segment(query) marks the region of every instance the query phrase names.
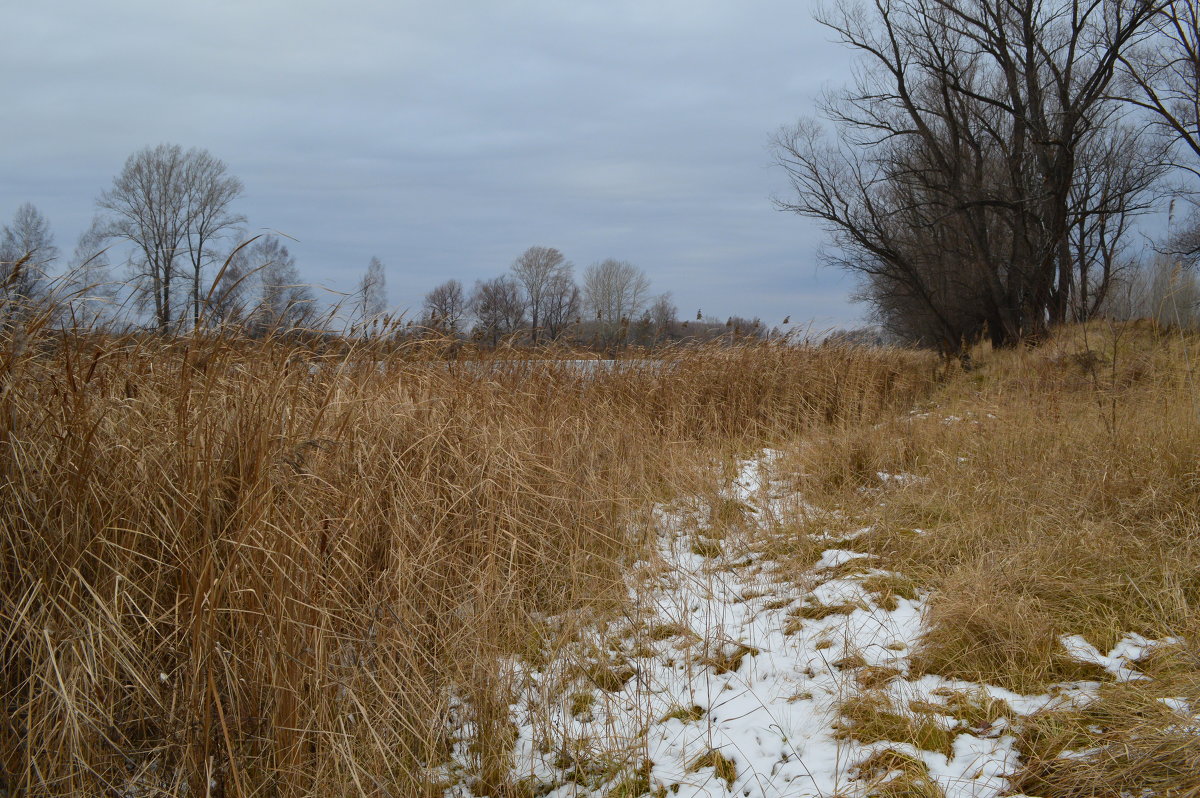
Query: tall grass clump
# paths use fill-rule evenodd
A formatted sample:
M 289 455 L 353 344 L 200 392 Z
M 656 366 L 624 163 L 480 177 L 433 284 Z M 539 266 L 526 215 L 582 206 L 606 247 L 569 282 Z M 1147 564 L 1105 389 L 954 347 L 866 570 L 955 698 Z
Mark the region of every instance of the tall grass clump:
M 0 779 L 12 795 L 440 795 L 451 780 L 467 778 L 480 795 L 508 790 L 512 739 L 509 662 L 545 642 L 546 619 L 581 609 L 620 605 L 626 594 L 623 567 L 643 552 L 652 502 L 694 483 L 713 451 L 838 420 L 865 420 L 920 395 L 929 375 L 899 356 L 842 350 L 764 347 L 675 353 L 658 365 L 591 371 L 549 361 L 534 367 L 505 355 L 443 360 L 400 346 L 325 337 L 253 339 L 218 333 L 179 337 L 55 332 L 45 320 L 9 325 L 0 336 Z
M 661 353 L 662 367 L 672 372 L 672 379 L 661 381 L 642 399 L 658 426 L 675 436 L 742 440 L 753 444 L 788 440 L 798 432 L 810 429 L 868 424 L 902 411 L 927 396 L 936 379 L 935 360 L 926 353 L 903 350 L 834 345 L 769 346 L 747 344 L 723 347 L 714 345 L 703 350 L 702 357 L 686 347 Z

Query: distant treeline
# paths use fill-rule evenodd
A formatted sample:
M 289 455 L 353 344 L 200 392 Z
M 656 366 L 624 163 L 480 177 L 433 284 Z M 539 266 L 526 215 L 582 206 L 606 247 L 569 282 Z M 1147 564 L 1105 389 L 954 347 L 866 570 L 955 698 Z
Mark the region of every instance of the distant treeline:
M 609 259 L 587 266 L 582 273 L 582 285 L 576 281 L 573 264 L 557 249 L 534 245 L 515 259 L 508 272 L 487 280 L 477 280 L 469 292 L 458 279 L 449 280 L 431 289 L 424 299 L 420 316 L 413 324 L 419 334 L 465 338 L 494 347 L 500 343 L 539 345 L 548 341 L 607 351 L 629 345 L 650 346 L 686 340 L 705 341 L 780 338 L 785 334 L 778 327 L 769 329 L 761 320 L 733 316 L 722 322 L 706 317 L 698 310 L 694 319 L 682 320 L 669 292 L 651 296 L 649 279 L 641 269 L 627 262 Z
M 508 272 L 467 289 L 455 279 L 432 288 L 415 314 L 388 312 L 384 264 L 373 256 L 352 292 L 331 303 L 320 302 L 282 238 L 274 234 L 249 235 L 246 217 L 235 210 L 244 187 L 221 160 L 202 149 L 163 144 L 136 151 L 96 202 L 97 214 L 64 264 L 47 220 L 32 203 L 24 203 L 0 235 L 0 310 L 7 321 L 23 315 L 78 329 L 149 329 L 171 334 L 205 328 L 238 328 L 252 335 L 307 332 L 473 341 L 476 346 L 562 344 L 606 350 L 632 345 L 651 346 L 667 342 L 759 339 L 783 335 L 756 318 L 712 319 L 697 311 L 695 318 L 682 321 L 668 291 L 652 296 L 648 276 L 632 264 L 610 259 L 588 266 L 577 284 L 573 265 L 556 249 L 535 245 L 515 259 Z

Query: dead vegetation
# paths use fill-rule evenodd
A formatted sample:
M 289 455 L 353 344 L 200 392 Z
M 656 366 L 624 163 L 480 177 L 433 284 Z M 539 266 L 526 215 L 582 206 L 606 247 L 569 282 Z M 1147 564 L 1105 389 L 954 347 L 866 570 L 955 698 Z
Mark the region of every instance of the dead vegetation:
M 924 635 L 910 660 L 912 676 L 929 673 L 1036 694 L 1062 682 L 1100 681 L 1099 699 L 1084 709 L 1055 709 L 1018 722 L 1025 769 L 1013 776 L 1013 789 L 1040 796 L 1129 795 L 1185 795 L 1200 790 L 1200 729 L 1196 728 L 1198 664 L 1194 654 L 1200 622 L 1200 408 L 1195 379 L 1196 334 L 1147 325 L 1098 323 L 1064 330 L 1037 349 L 974 352 L 975 370 L 947 381 L 930 402 L 883 424 L 850 427 L 795 450 L 787 467 L 808 502 L 845 513 L 846 524 L 870 529 L 838 546 L 877 555 L 880 566 L 904 577 L 902 582 L 867 577 L 863 585 L 885 605 L 929 591 Z M 1131 666 L 1152 678 L 1118 683 L 1107 669 L 1072 658 L 1060 638 L 1079 634 L 1105 653 L 1127 634 L 1181 641 L 1170 669 L 1155 665 L 1158 654 Z M 896 730 L 871 731 L 890 718 L 864 694 L 847 705 L 847 734 L 911 742 L 922 735 L 896 720 Z
M 851 348 L 754 346 L 667 352 L 656 365 L 591 371 L 547 361 L 442 362 L 428 349 L 410 351 L 381 343 L 58 334 L 41 321 L 0 333 L 0 773 L 12 795 L 257 795 L 440 795 L 453 757 L 465 757 L 477 792 L 512 791 L 509 658 L 539 656 L 572 636 L 569 628 L 547 626 L 545 618 L 611 611 L 624 600 L 623 569 L 644 550 L 650 505 L 703 483 L 713 457 L 819 428 L 875 423 L 926 396 L 933 372 L 922 355 Z M 634 674 L 619 667 L 591 674 L 606 689 L 618 690 Z M 734 524 L 741 510 L 722 510 Z M 651 640 L 678 633 L 660 628 Z
M 577 637 L 567 618 L 616 614 L 624 601 L 624 571 L 645 552 L 651 507 L 679 496 L 705 496 L 712 536 L 692 538 L 714 562 L 750 544 L 777 573 L 855 579 L 880 608 L 928 599 L 924 637 L 907 657 L 908 670 L 848 660 L 835 663 L 860 692 L 842 707 L 844 737 L 948 752 L 956 734 L 1011 724 L 1023 762 L 1013 787 L 1046 797 L 1196 790 L 1200 568 L 1200 433 L 1192 361 L 1197 339 L 1141 325 L 1067 330 L 1037 350 L 976 352 L 974 371 L 941 379 L 918 354 L 831 347 L 707 349 L 667 353 L 659 366 L 587 371 L 546 361 L 444 362 L 422 352 L 358 343 L 326 348 L 285 340 L 79 336 L 13 329 L 0 342 L 0 676 L 0 767 L 12 795 L 97 795 L 135 788 L 157 795 L 199 794 L 213 785 L 226 795 L 434 794 L 463 777 L 478 790 L 521 794 L 512 772 L 511 658 L 542 663 Z M 808 502 L 794 517 L 749 519 L 752 509 L 713 491 L 710 464 L 767 443 L 801 439 L 774 466 L 778 479 Z M 1035 693 L 1076 680 L 1101 681 L 1096 702 L 1020 717 L 981 691 L 901 706 L 881 697 L 894 682 L 923 672 Z M 1129 633 L 1176 641 L 1132 664 L 1149 679 L 1126 682 L 1068 655 L 1060 636 L 1081 635 L 1104 652 Z M 625 691 L 638 670 L 619 658 L 588 663 L 563 701 L 576 716 L 592 714 L 597 693 Z M 885 754 L 859 765 L 860 780 L 881 794 L 939 794 L 926 769 Z M 794 631 L 861 608 L 857 601 L 826 604 L 778 597 Z M 642 628 L 628 650 L 649 651 L 690 633 L 685 626 L 658 622 Z M 738 670 L 754 649 L 730 647 L 703 663 L 714 672 Z M 869 554 L 811 573 L 830 546 Z M 736 779 L 732 759 L 694 765 Z M 619 788 L 633 796 L 649 781 L 636 771 Z M 696 709 L 682 706 L 667 715 L 697 723 Z M 596 780 L 627 771 L 594 763 Z

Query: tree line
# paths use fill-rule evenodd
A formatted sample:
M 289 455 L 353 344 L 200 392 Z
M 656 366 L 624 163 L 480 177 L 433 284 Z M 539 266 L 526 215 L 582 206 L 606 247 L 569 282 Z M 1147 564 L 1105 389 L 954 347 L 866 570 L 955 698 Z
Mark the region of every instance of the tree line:
M 630 263 L 610 258 L 587 266 L 582 273 L 582 285 L 575 278 L 574 266 L 556 247 L 532 246 L 514 260 L 508 272 L 489 279 L 477 280 L 469 291 L 455 278 L 437 285 L 425 295 L 416 328 L 424 334 L 466 338 L 494 347 L 501 342 L 539 344 L 553 342 L 610 350 L 628 345 L 651 346 L 682 340 L 742 340 L 782 334 L 776 329 L 769 331 L 760 319 L 746 319 L 734 316 L 721 323 L 707 318 L 698 310 L 695 320 L 681 321 L 670 291 L 651 296 L 649 279 L 644 271 Z
M 233 325 L 255 334 L 326 329 L 334 313 L 319 302 L 281 235 L 248 235 L 245 216 L 235 210 L 245 188 L 222 161 L 205 150 L 161 143 L 132 153 L 110 187 L 98 195 L 96 216 L 57 280 L 50 277 L 60 256 L 46 218 L 30 203 L 23 204 L 0 233 L 0 308 L 7 317 L 55 302 L 62 323 L 88 329 L 128 320 L 130 311 L 148 327 L 164 333 Z M 671 341 L 758 338 L 769 334 L 761 321 L 731 317 L 722 324 L 697 313 L 696 321 L 680 321 L 669 292 L 651 296 L 649 277 L 631 263 L 610 259 L 588 266 L 577 284 L 573 266 L 558 249 L 534 245 L 518 257 L 506 274 L 476 282 L 469 292 L 457 279 L 448 280 L 426 294 L 418 318 L 387 313 L 385 268 L 375 256 L 340 309 L 354 332 L 409 337 L 449 336 L 495 347 L 502 342 L 533 345 L 554 342 L 609 350 L 626 345 L 653 345 Z M 122 255 L 124 275 L 112 274 Z
M 281 235 L 272 234 L 249 235 L 245 217 L 234 209 L 245 188 L 222 161 L 203 149 L 164 144 L 143 148 L 130 156 L 113 182 L 96 200 L 97 213 L 58 278 L 52 278 L 59 255 L 48 222 L 32 203 L 24 203 L 0 235 L 0 309 L 8 317 L 53 303 L 62 323 L 87 329 L 127 321 L 132 314 L 160 332 L 177 332 L 204 326 L 240 325 L 257 333 L 313 328 L 326 312 L 299 270 Z M 373 256 L 345 308 L 357 322 L 378 317 L 386 311 L 386 279 L 382 261 Z M 113 273 L 119 255 L 123 256 L 123 275 Z
M 805 119 L 777 135 L 773 148 L 794 189 L 778 207 L 822 221 L 833 238 L 825 260 L 859 276 L 859 295 L 885 329 L 898 338 L 955 352 L 985 336 L 997 347 L 1041 339 L 1052 325 L 1091 318 L 1128 303 L 1131 286 L 1155 282 L 1136 272 L 1137 219 L 1173 196 L 1195 206 L 1194 178 L 1200 175 L 1200 14 L 1197 0 L 845 0 L 816 16 L 858 59 L 854 83 L 824 95 L 817 119 Z M 1159 272 L 1164 258 L 1187 283 L 1200 250 L 1200 225 L 1195 213 L 1157 244 Z

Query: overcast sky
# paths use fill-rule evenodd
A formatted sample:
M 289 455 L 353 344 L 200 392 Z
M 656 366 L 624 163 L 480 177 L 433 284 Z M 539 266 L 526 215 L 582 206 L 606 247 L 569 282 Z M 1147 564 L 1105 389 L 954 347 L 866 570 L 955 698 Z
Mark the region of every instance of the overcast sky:
M 330 2 L 64 2 L 10 3 L 3 16 L 10 34 L 0 52 L 5 122 L 0 128 L 0 220 L 8 223 L 19 204 L 30 200 L 48 217 L 64 257 L 91 220 L 95 199 L 136 149 L 163 142 L 202 147 L 223 160 L 247 187 L 239 206 L 253 229 L 274 228 L 298 240 L 289 244 L 307 280 L 349 291 L 374 254 L 386 265 L 390 303 L 417 310 L 424 292 L 451 276 L 469 284 L 500 273 L 531 244 L 558 247 L 579 268 L 611 256 L 645 269 L 655 292 L 671 290 L 683 316 L 757 315 L 774 325 L 788 315 L 821 328 L 855 323 L 862 309 L 846 300 L 853 285 L 839 273 L 816 265 L 822 233 L 812 222 L 773 209 L 769 198 L 787 191 L 783 174 L 772 164 L 767 140 L 776 129 L 810 113 L 819 90 L 845 80 L 849 57 L 811 20 L 812 0 L 551 0 L 438 3 L 397 0 Z

